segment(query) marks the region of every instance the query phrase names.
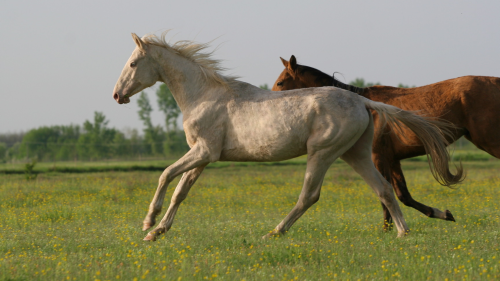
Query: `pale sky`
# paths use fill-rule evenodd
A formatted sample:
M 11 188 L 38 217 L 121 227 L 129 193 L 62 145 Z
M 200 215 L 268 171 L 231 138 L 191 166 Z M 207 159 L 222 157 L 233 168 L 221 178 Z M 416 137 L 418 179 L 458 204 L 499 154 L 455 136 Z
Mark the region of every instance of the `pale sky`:
M 455 0 L 425 1 L 263 1 L 191 1 L 187 0 L 167 1 L 40 1 L 0 0 L 0 133 L 27 131 L 40 126 L 80 124 L 93 117 L 94 111 L 102 111 L 110 121 L 110 126 L 120 129 L 129 128 L 143 129 L 137 114 L 137 96 L 127 105 L 118 105 L 112 98 L 113 88 L 125 63 L 135 46 L 129 33 L 134 32 L 141 36 L 148 33 L 160 33 L 171 28 L 170 37 L 174 41 L 187 39 L 205 42 L 216 39 L 212 46 L 220 45 L 214 56 L 224 61 L 223 65 L 231 70 L 226 73 L 240 76 L 242 80 L 258 86 L 265 83 L 272 85 L 283 69 L 279 56 L 287 59 L 294 53 L 299 63 L 317 68 L 327 73 L 342 72 L 345 83 L 362 76 L 365 80 L 394 86 L 400 83 L 420 86 L 465 75 L 500 76 L 500 1 L 459 1 Z M 157 111 L 156 96 L 153 89 L 147 91 L 155 109 L 154 124 L 163 124 L 161 114 Z

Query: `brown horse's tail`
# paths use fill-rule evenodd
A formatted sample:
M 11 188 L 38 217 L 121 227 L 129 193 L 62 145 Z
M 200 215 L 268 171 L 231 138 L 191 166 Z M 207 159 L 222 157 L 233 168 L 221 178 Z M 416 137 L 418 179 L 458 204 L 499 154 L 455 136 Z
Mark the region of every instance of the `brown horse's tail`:
M 378 113 L 381 122 L 380 131 L 384 128 L 387 122 L 395 132 L 397 136 L 404 136 L 402 128 L 402 124 L 411 130 L 418 136 L 424 147 L 427 154 L 428 162 L 432 173 L 435 179 L 442 185 L 449 186 L 460 183 L 464 180 L 465 176 L 461 161 L 454 176 L 449 169 L 450 156 L 446 148 L 450 144 L 446 138 L 452 139 L 452 134 L 451 130 L 455 128 L 452 124 L 446 121 L 417 115 L 409 111 L 406 111 L 391 105 L 373 101 L 360 96 L 364 101 L 366 108 L 374 110 Z

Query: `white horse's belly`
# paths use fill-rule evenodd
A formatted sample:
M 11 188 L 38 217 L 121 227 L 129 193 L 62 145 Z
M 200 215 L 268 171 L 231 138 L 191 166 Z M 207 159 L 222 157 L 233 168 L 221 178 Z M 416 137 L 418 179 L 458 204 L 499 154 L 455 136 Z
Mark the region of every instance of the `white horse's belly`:
M 226 130 L 226 134 L 220 160 L 225 161 L 276 161 L 293 158 L 307 153 L 306 143 L 309 136 L 310 127 L 314 114 L 307 110 L 290 117 L 285 114 L 287 109 L 279 106 L 266 108 L 265 106 L 258 107 L 254 106 L 251 110 L 248 108 L 241 108 L 232 115 L 232 122 L 227 125 Z
M 224 146 L 222 150 L 220 160 L 223 161 L 278 161 L 293 158 L 307 153 L 307 141 L 308 135 L 304 130 L 302 135 L 295 132 L 285 131 L 274 131 L 264 134 L 260 134 L 250 129 L 240 134 L 238 138 L 227 138 Z

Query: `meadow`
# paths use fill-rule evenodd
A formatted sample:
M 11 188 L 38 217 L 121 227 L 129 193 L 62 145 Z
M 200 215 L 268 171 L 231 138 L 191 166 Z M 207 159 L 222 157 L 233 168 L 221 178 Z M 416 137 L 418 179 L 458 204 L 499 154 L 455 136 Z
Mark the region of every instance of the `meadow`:
M 498 203 L 500 199 L 500 161 L 463 162 L 468 174 L 466 181 L 455 189 L 445 188 L 434 181 L 425 162 L 404 162 L 404 169 L 410 191 L 417 200 L 442 210 L 451 209 L 457 223 L 428 218 L 416 211 L 400 204 L 411 231 L 407 237 L 397 239 L 395 230 L 386 233 L 382 231 L 382 214 L 379 201 L 366 184 L 341 160 L 332 165 L 325 179 L 320 199 L 291 229 L 284 237 L 261 240 L 262 236 L 275 227 L 295 204 L 301 188 L 305 166 L 304 160 L 296 160 L 279 165 L 245 165 L 225 163 L 209 166 L 201 176 L 180 208 L 172 229 L 154 243 L 142 241 L 146 233 L 141 231 L 142 222 L 155 190 L 160 173 L 156 171 L 111 171 L 96 173 L 70 173 L 50 172 L 40 173 L 35 180 L 27 181 L 23 174 L 0 174 L 0 280 L 281 280 L 491 280 L 500 278 L 500 254 L 499 249 L 500 211 Z M 164 212 L 178 179 L 169 186 Z

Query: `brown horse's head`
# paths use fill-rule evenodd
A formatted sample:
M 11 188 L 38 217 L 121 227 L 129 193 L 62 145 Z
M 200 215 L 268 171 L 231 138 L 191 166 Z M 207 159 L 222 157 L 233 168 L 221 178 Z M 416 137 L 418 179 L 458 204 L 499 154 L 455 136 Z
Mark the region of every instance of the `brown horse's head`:
M 273 86 L 272 91 L 280 91 L 312 87 L 330 86 L 333 85 L 333 78 L 318 70 L 307 66 L 303 66 L 298 64 L 294 55 L 293 54 L 288 62 L 284 58 L 280 58 L 285 68 L 280 75 Z
M 289 62 L 281 58 L 281 59 L 285 68 L 273 86 L 272 91 L 280 91 L 304 88 L 313 87 L 333 86 L 360 94 L 362 93 L 365 89 L 346 84 L 325 73 L 324 73 L 317 69 L 307 66 L 297 64 L 295 56 L 292 55 Z

